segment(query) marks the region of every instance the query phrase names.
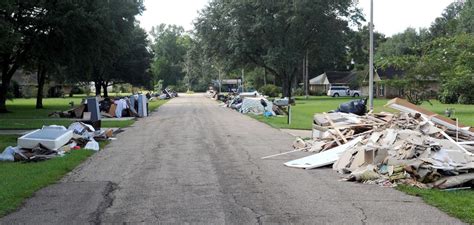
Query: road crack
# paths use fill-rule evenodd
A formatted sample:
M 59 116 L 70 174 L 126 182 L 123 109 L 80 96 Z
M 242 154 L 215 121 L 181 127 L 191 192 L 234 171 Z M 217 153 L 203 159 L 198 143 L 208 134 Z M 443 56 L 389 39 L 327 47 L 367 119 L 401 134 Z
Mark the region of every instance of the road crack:
M 117 190 L 118 189 L 118 185 L 117 184 L 112 182 L 108 182 L 102 194 L 104 199 L 103 200 L 99 205 L 97 209 L 91 214 L 89 222 L 92 224 L 102 224 L 102 218 L 105 211 L 113 205 L 114 199 L 113 192 Z
M 368 224 L 367 223 L 367 220 L 368 218 L 363 208 L 359 206 L 355 205 L 357 204 L 353 202 L 352 205 L 355 208 L 359 210 L 362 214 L 363 219 L 362 217 L 361 222 L 364 225 Z
M 264 214 L 262 214 L 257 211 L 257 210 L 247 206 L 239 203 L 235 195 L 231 193 L 230 193 L 232 197 L 234 204 L 238 205 L 239 206 L 244 209 L 245 209 L 249 211 L 253 214 L 254 214 L 254 218 L 256 221 L 255 225 L 256 224 L 260 225 L 263 224 L 262 219 L 262 217 L 267 216 Z

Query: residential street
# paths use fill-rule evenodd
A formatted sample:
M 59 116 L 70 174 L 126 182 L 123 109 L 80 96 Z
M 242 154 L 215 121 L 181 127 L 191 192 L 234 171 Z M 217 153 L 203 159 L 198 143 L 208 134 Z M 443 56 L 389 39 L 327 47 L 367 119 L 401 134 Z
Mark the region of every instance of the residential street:
M 294 137 L 232 110 L 220 107 L 217 103 L 199 94 L 177 97 L 161 107 L 150 117 L 141 119 L 118 135 L 114 141 L 56 184 L 39 191 L 19 210 L 1 219 L 0 223 L 41 224 L 131 223 L 216 224 L 384 224 L 457 224 L 462 222 L 426 204 L 419 198 L 406 195 L 393 189 L 340 181 L 341 177 L 330 168 L 303 170 L 285 167 L 283 163 L 309 153 L 292 154 L 265 160 L 261 157 L 291 150 Z

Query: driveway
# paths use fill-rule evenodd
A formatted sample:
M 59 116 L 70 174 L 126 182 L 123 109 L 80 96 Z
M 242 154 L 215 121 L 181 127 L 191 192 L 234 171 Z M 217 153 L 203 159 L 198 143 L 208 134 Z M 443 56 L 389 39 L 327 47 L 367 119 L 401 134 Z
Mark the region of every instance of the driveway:
M 291 150 L 291 145 L 294 137 L 229 109 L 220 107 L 217 103 L 198 94 L 182 96 L 171 100 L 148 118 L 140 119 L 103 150 L 97 153 L 68 175 L 59 183 L 40 190 L 17 211 L 3 218 L 0 223 L 53 224 L 143 223 L 254 224 L 284 223 L 301 224 L 453 224 L 462 223 L 431 206 L 424 204 L 420 198 L 406 195 L 393 189 L 355 183 L 341 182 L 338 174 L 330 169 L 303 170 L 285 167 L 282 163 L 305 155 L 305 153 L 292 154 L 265 160 L 261 157 Z

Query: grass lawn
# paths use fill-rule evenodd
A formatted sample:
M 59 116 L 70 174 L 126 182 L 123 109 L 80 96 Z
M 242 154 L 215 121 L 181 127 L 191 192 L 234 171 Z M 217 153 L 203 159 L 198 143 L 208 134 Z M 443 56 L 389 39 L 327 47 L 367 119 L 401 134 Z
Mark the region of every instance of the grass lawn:
M 436 207 L 450 215 L 456 217 L 469 224 L 474 224 L 474 190 L 445 191 L 429 189 L 421 189 L 413 187 L 407 186 L 398 186 L 397 189 L 411 195 L 419 196 L 427 203 Z
M 156 100 L 154 101 L 150 101 L 148 107 L 149 107 L 149 111 L 152 112 L 162 105 L 168 102 L 170 100 Z
M 274 117 L 266 118 L 262 116 L 251 116 L 276 128 L 305 129 L 311 129 L 313 115 L 316 113 L 326 112 L 337 109 L 340 104 L 355 99 L 348 97 L 342 97 L 336 98 L 324 96 L 311 96 L 307 100 L 303 97 L 296 97 L 296 105 L 292 107 L 292 120 L 291 125 L 287 125 L 287 117 Z M 444 116 L 444 111 L 448 108 L 454 108 L 457 116 L 459 119 L 460 123 L 467 125 L 474 126 L 474 105 L 448 104 L 442 104 L 436 100 L 431 100 L 432 105 L 425 102 L 422 107 Z M 379 112 L 383 111 L 390 112 L 397 112 L 394 110 L 383 106 L 389 101 L 386 99 L 374 99 L 374 111 Z
M 0 162 L 0 217 L 1 217 L 14 210 L 21 205 L 24 200 L 40 189 L 56 182 L 90 156 L 94 153 L 94 151 L 84 150 L 75 150 L 65 156 L 37 163 L 5 162 Z M 80 102 L 82 98 L 67 98 L 65 99 L 45 99 L 46 109 L 38 110 L 34 109 L 34 100 L 28 99 L 19 99 L 9 104 L 9 110 L 14 111 L 6 115 L 1 113 L 0 128 L 38 128 L 45 124 L 52 124 L 69 125 L 72 121 L 64 120 L 51 120 L 45 119 L 50 111 L 63 110 L 68 108 L 68 101 L 75 101 Z M 16 146 L 18 136 L 12 135 L 0 135 L 0 153 L 8 146 Z M 123 127 L 133 124 L 135 120 L 129 121 L 102 121 L 102 126 L 115 127 Z M 148 103 L 151 112 L 168 101 L 163 100 Z M 101 150 L 109 142 L 99 142 Z M 18 121 L 13 124 L 12 120 Z
M 66 110 L 70 108 L 69 102 L 74 102 L 74 105 L 79 105 L 81 101 L 86 96 L 76 96 L 78 97 L 66 98 L 47 98 L 43 100 L 44 109 L 35 109 L 35 98 L 25 99 L 15 99 L 12 101 L 7 101 L 7 107 L 12 113 L 0 114 L 0 129 L 36 129 L 40 128 L 44 125 L 60 125 L 67 126 L 74 121 L 73 119 L 61 118 L 49 118 L 48 114 L 52 112 Z M 129 126 L 135 122 L 132 120 L 130 121 L 102 121 L 102 127 L 117 127 L 121 128 Z M 167 102 L 166 100 L 159 100 L 149 103 L 150 110 L 153 110 Z
M 0 217 L 1 217 L 14 210 L 23 202 L 23 200 L 31 196 L 36 191 L 46 186 L 54 183 L 61 178 L 94 153 L 94 151 L 86 150 L 75 150 L 63 157 L 35 163 L 5 162 L 0 162 L 0 171 L 1 175 L 0 188 Z M 0 150 L 2 151 L 8 146 L 16 146 L 16 142 L 17 136 L 11 135 L 2 135 L 0 138 Z M 100 142 L 101 148 L 105 147 L 106 142 Z

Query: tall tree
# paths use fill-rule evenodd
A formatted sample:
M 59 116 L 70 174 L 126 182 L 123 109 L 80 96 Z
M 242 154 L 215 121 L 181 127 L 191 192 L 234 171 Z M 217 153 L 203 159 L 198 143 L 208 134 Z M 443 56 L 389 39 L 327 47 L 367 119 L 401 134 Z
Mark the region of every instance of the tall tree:
M 96 7 L 102 12 L 97 18 L 100 30 L 97 33 L 97 38 L 91 43 L 89 44 L 93 46 L 92 56 L 91 54 L 90 60 L 92 60 L 92 72 L 90 75 L 89 80 L 95 81 L 96 95 L 100 95 L 103 87 L 106 89 L 110 79 L 113 75 L 114 67 L 117 59 L 121 56 L 127 54 L 129 45 L 129 41 L 133 40 L 133 32 L 135 28 L 135 16 L 139 14 L 143 11 L 143 2 L 140 0 L 127 1 L 117 0 L 103 1 L 99 0 L 95 0 Z
M 0 2 L 0 63 L 2 67 L 1 75 L 0 96 L 0 113 L 4 113 L 7 112 L 6 104 L 7 94 L 12 77 L 19 68 L 28 62 L 33 45 L 38 33 L 43 33 L 47 31 L 41 26 L 41 20 L 47 12 L 42 8 L 37 7 L 41 2 L 40 0 L 34 1 L 23 1 L 8 0 Z
M 100 0 L 76 1 L 53 1 L 41 0 L 23 1 L 7 0 L 0 3 L 0 63 L 2 67 L 0 91 L 0 112 L 6 112 L 6 101 L 7 91 L 12 77 L 20 67 L 35 67 L 38 72 L 38 81 L 39 85 L 37 107 L 42 108 L 42 89 L 48 72 L 53 72 L 59 67 L 66 68 L 67 75 L 65 80 L 74 81 L 98 81 L 102 84 L 104 76 L 114 69 L 114 63 L 118 57 L 127 51 L 129 37 L 135 28 L 135 16 L 143 11 L 143 0 L 131 0 L 127 1 L 115 0 L 104 1 Z
M 421 55 L 421 49 L 424 37 L 425 37 L 424 32 L 426 32 L 424 29 L 419 32 L 413 28 L 407 28 L 404 32 L 396 34 L 389 38 L 383 43 L 379 47 L 376 53 L 377 58 L 394 56 L 413 55 Z
M 466 0 L 464 3 L 463 8 L 460 13 L 459 15 L 458 32 L 472 34 L 474 33 L 474 0 Z
M 355 31 L 349 31 L 349 42 L 348 44 L 349 50 L 348 54 L 349 60 L 353 60 L 353 64 L 354 63 L 357 70 L 364 70 L 369 60 L 369 31 L 368 26 L 364 26 Z M 374 49 L 376 52 L 380 45 L 386 41 L 386 38 L 384 34 L 376 32 L 374 32 Z
M 152 65 L 152 71 L 156 81 L 163 80 L 163 86 L 165 87 L 169 85 L 176 85 L 183 80 L 185 73 L 185 57 L 191 44 L 191 39 L 188 35 L 184 33 L 184 29 L 181 26 L 161 24 L 152 28 L 151 35 L 154 41 L 152 48 L 154 52 L 154 59 Z
M 203 40 L 203 44 L 210 57 L 222 58 L 241 66 L 251 64 L 262 67 L 280 79 L 282 83 L 284 96 L 290 96 L 292 84 L 294 84 L 304 55 L 309 51 L 320 64 L 338 64 L 341 60 L 345 60 L 345 39 L 349 21 L 359 21 L 361 13 L 353 6 L 353 1 L 345 0 L 330 1 L 326 0 L 302 1 L 234 1 L 214 0 L 201 13 L 196 23 L 197 35 Z
M 459 19 L 458 21 L 459 15 L 464 5 L 464 3 L 460 1 L 456 1 L 447 6 L 440 17 L 437 17 L 430 27 L 429 30 L 433 39 L 439 37 L 453 36 L 457 33 L 458 29 Z
M 133 31 L 130 39 L 127 44 L 127 51 L 123 54 L 119 56 L 113 66 L 113 69 L 105 82 L 108 83 L 129 83 L 138 86 L 144 86 L 150 88 L 152 78 L 149 70 L 153 55 L 148 48 L 149 43 L 146 32 L 140 27 L 136 26 Z M 103 92 L 107 92 L 105 88 Z
M 42 1 L 38 7 L 42 9 L 42 11 L 46 12 L 39 21 L 39 26 L 42 27 L 43 32 L 38 32 L 33 42 L 32 41 L 31 65 L 25 66 L 23 68 L 33 67 L 36 71 L 38 88 L 36 98 L 36 108 L 43 108 L 43 98 L 44 88 L 48 74 L 57 73 L 59 69 L 64 63 L 64 59 L 67 47 L 65 43 L 66 36 L 64 35 L 64 31 L 71 27 L 63 23 L 64 15 L 74 10 L 75 5 L 68 1 Z

